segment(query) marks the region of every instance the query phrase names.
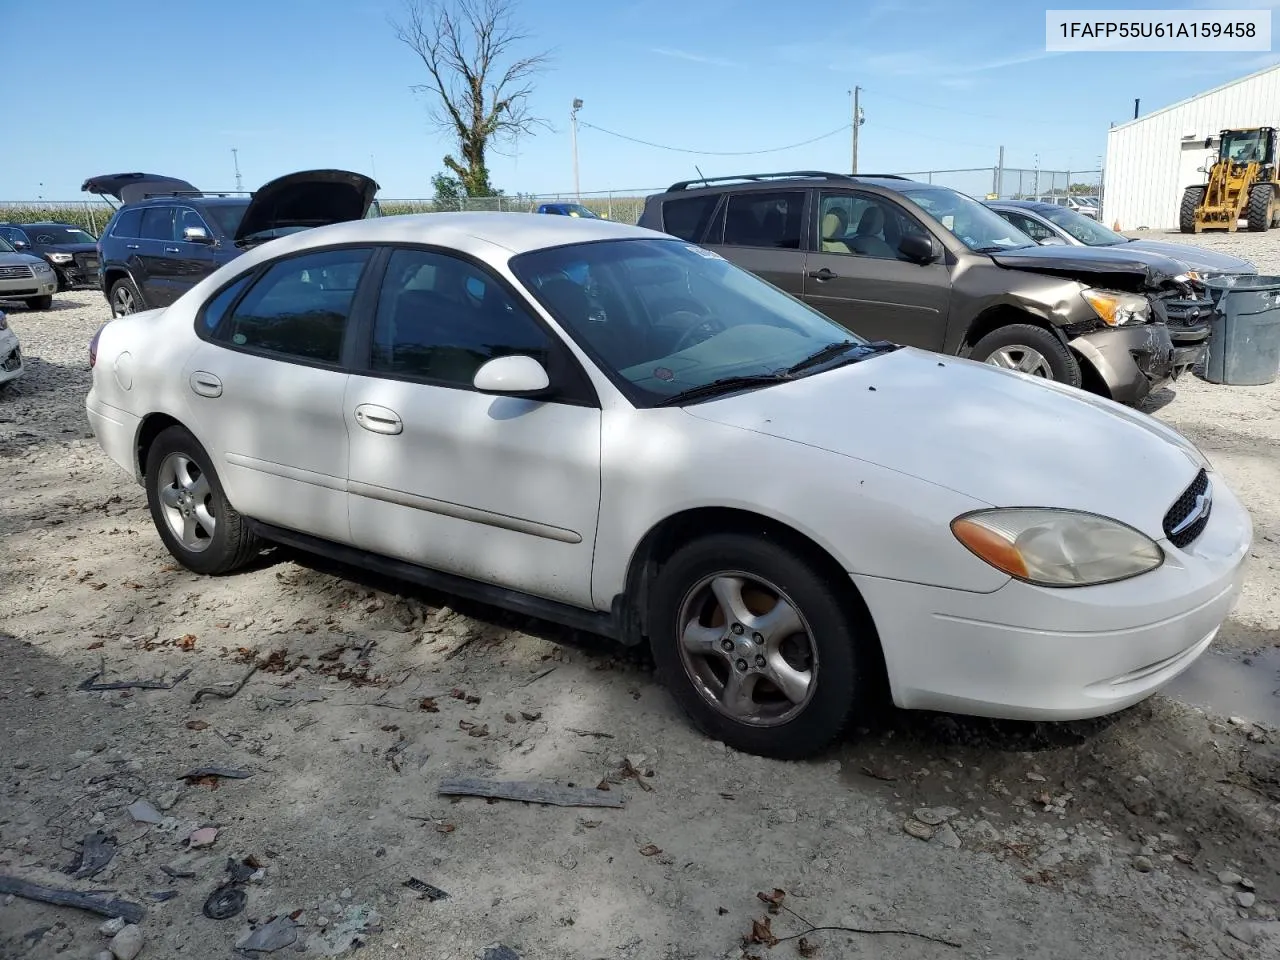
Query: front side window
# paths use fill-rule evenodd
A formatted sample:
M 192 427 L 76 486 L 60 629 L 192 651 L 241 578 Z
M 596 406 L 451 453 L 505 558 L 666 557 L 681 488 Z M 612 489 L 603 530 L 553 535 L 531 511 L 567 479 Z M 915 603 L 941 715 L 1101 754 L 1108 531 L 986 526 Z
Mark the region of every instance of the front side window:
M 13 227 L 0 227 L 0 236 L 11 243 L 16 243 L 20 242 L 30 245 L 30 241 L 27 235 L 21 229 Z
M 790 249 L 798 250 L 801 246 L 802 222 L 805 195 L 803 191 L 757 192 L 731 195 L 728 202 L 722 243 L 726 245 Z
M 402 249 L 392 252 L 381 288 L 369 367 L 376 372 L 424 379 L 469 388 L 479 367 L 494 357 L 517 354 L 531 356 L 546 365 L 551 343 L 550 337 L 504 287 L 480 267 L 454 257 L 430 251 Z
M 141 234 L 141 222 L 142 214 L 141 210 L 136 208 L 125 210 L 119 214 L 111 231 L 112 236 L 124 238 L 139 238 Z
M 179 207 L 176 214 L 175 235 L 176 239 L 185 240 L 185 230 L 189 228 L 198 228 L 209 234 L 209 228 L 201 215 L 195 210 L 189 207 Z
M 173 221 L 174 217 L 174 208 L 169 206 L 146 207 L 142 213 L 141 231 L 140 236 L 144 239 L 170 241 L 174 239 Z
M 510 266 L 534 298 L 585 348 L 634 402 L 648 406 L 726 377 L 774 376 L 826 348 L 844 342 L 854 351 L 865 342 L 823 315 L 707 249 L 679 240 L 607 240 L 539 250 L 513 257 Z
M 980 253 L 994 253 L 1036 246 L 1034 241 L 991 209 L 970 197 L 950 189 L 936 186 L 920 186 L 901 190 L 902 194 L 930 215 L 972 251 Z
M 1004 211 L 998 211 L 1000 216 L 1033 239 L 1039 241 L 1049 238 L 1055 235 L 1048 227 L 1025 215 Z
M 16 252 L 16 250 L 8 240 L 6 239 L 2 230 L 0 230 L 0 253 L 9 253 Z
M 927 235 L 922 226 L 907 215 L 895 204 L 873 195 L 849 192 L 823 193 L 820 203 L 818 223 L 819 233 L 819 249 L 827 253 L 847 254 L 882 259 L 908 259 L 900 253 L 901 240 L 909 234 Z
M 316 252 L 279 261 L 266 271 L 218 327 L 213 339 L 237 347 L 329 364 L 337 364 L 340 360 L 343 339 L 356 289 L 370 254 L 369 249 L 343 249 Z
M 1083 244 L 1091 246 L 1113 246 L 1130 242 L 1127 238 L 1090 217 L 1069 209 L 1046 211 L 1045 216 Z

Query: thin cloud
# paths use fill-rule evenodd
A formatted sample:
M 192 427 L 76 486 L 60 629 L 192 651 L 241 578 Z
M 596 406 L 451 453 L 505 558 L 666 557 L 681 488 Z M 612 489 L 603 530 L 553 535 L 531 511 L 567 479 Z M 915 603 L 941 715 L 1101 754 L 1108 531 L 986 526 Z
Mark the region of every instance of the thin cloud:
M 657 55 L 704 65 L 723 67 L 736 67 L 741 65 L 733 61 L 673 48 L 650 48 L 650 52 Z

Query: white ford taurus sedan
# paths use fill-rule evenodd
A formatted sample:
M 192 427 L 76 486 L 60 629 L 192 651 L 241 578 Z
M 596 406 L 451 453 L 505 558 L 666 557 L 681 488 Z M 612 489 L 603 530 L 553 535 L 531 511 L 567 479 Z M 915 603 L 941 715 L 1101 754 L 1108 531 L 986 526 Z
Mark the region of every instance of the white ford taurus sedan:
M 1206 650 L 1236 599 L 1253 530 L 1247 512 L 1194 446 L 1158 421 L 1110 402 L 1018 373 L 885 343 L 868 343 L 716 254 L 662 234 L 609 222 L 512 214 L 448 214 L 374 219 L 318 228 L 264 244 L 222 267 L 169 307 L 111 321 L 95 336 L 88 418 L 106 453 L 145 486 L 158 533 L 178 561 L 198 573 L 225 574 L 248 562 L 263 541 L 279 542 L 635 644 L 647 642 L 675 697 L 705 732 L 745 751 L 795 758 L 821 750 L 884 688 L 897 705 L 1012 718 L 1079 718 L 1113 712 L 1148 696 Z

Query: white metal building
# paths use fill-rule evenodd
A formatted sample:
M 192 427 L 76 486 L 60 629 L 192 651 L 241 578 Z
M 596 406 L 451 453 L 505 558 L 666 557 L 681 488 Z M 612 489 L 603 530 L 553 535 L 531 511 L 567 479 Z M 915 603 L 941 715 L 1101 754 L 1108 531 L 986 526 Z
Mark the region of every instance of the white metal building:
M 1175 228 L 1184 187 L 1206 181 L 1198 167 L 1210 165 L 1217 151 L 1219 130 L 1239 127 L 1280 126 L 1280 63 L 1109 129 L 1104 178 L 1103 222 L 1112 227 L 1118 221 L 1122 230 Z M 1212 138 L 1211 147 L 1205 148 L 1206 138 Z

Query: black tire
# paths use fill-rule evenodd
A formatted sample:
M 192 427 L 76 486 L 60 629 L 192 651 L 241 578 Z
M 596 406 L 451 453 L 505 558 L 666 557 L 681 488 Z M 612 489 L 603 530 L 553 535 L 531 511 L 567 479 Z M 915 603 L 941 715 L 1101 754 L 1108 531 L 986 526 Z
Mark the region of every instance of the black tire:
M 1179 212 L 1179 231 L 1186 234 L 1195 233 L 1195 213 L 1203 201 L 1206 190 L 1204 186 L 1194 186 L 1185 188 Z
M 650 643 L 659 676 L 694 723 L 704 733 L 740 751 L 781 759 L 802 759 L 825 749 L 847 728 L 859 706 L 877 705 L 878 645 L 870 619 L 850 595 L 852 586 L 845 577 L 837 584 L 801 552 L 764 534 L 729 533 L 706 536 L 681 547 L 662 567 L 651 590 Z M 712 693 L 686 668 L 681 649 L 681 615 L 688 599 L 698 593 L 700 584 L 723 573 L 766 582 L 789 600 L 808 630 L 818 669 L 809 673 L 812 678 L 807 698 L 771 725 L 759 725 L 732 717 L 711 703 Z M 726 654 L 719 669 L 723 675 L 732 670 L 733 656 Z M 777 687 L 765 685 L 779 703 L 787 704 Z M 729 638 L 727 621 L 723 627 L 711 626 L 712 631 L 727 630 L 717 646 Z M 751 635 L 750 621 L 741 639 Z M 718 654 L 703 661 L 709 665 Z
M 225 574 L 242 567 L 252 560 L 261 548 L 261 540 L 252 533 L 244 519 L 229 503 L 207 453 L 191 433 L 183 427 L 173 426 L 161 431 L 148 451 L 145 469 L 145 481 L 148 503 L 155 526 L 167 548 L 177 561 L 194 572 L 204 574 Z M 161 496 L 161 488 L 170 486 L 161 477 L 162 466 L 171 455 L 185 457 L 197 468 L 198 476 L 207 479 L 209 491 L 202 501 L 214 519 L 212 535 L 206 537 L 204 549 L 189 549 L 171 528 Z
M 1246 210 L 1247 229 L 1251 232 L 1265 232 L 1271 227 L 1271 211 L 1274 187 L 1269 183 L 1254 184 L 1251 189 Z
M 108 298 L 113 318 L 126 315 L 147 309 L 146 305 L 138 288 L 128 277 L 115 281 L 111 286 Z
M 42 311 L 48 310 L 52 308 L 53 298 L 52 294 L 43 296 L 26 298 L 24 302 L 28 309 Z
M 1053 332 L 1035 325 L 1018 323 L 1000 327 L 983 337 L 974 345 L 968 358 L 985 363 L 992 362 L 992 357 L 1002 350 L 1007 351 L 1006 356 L 1016 356 L 1019 347 L 1027 348 L 1039 354 L 1046 361 L 1050 375 L 1046 378 L 1078 388 L 1083 380 L 1078 361 L 1069 349 Z M 1001 367 L 1006 364 L 993 364 Z

